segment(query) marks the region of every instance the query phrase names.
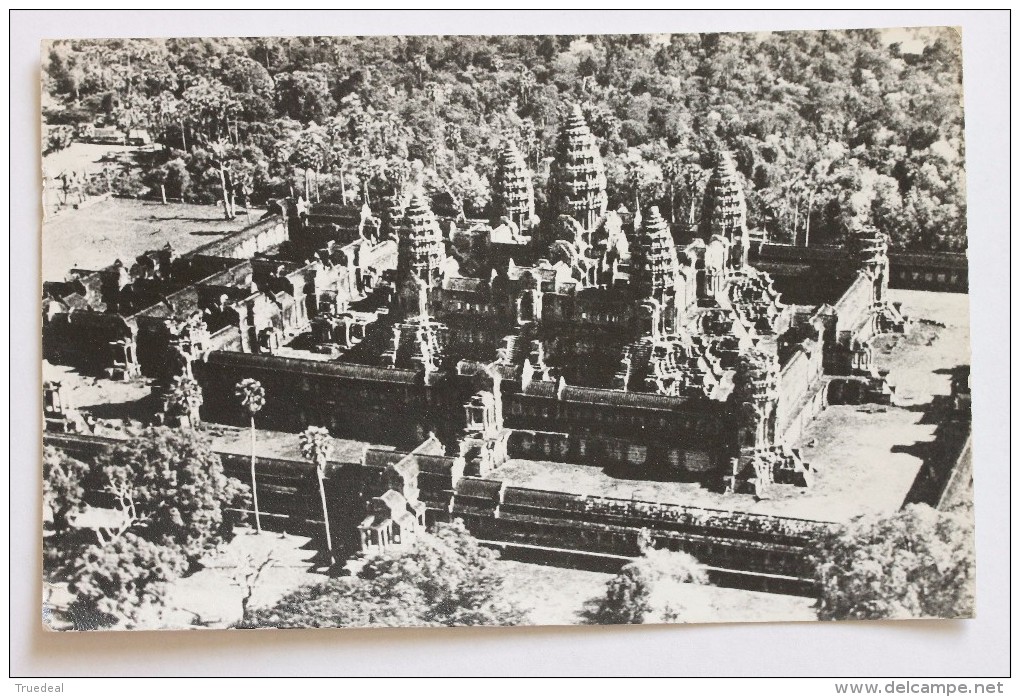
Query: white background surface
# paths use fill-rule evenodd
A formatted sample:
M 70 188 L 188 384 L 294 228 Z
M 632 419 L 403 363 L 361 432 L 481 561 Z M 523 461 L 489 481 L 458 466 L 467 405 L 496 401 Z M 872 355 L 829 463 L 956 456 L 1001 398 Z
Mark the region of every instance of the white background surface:
M 12 676 L 209 675 L 559 675 L 1004 676 L 1009 672 L 1009 464 L 1007 291 L 1009 287 L 1009 15 L 1004 13 L 920 11 L 802 12 L 774 11 L 709 12 L 365 12 L 16 12 L 11 15 L 11 395 L 10 527 L 11 671 Z M 576 628 L 319 630 L 240 632 L 223 631 L 57 634 L 42 630 L 40 618 L 40 482 L 39 437 L 41 430 L 38 291 L 39 287 L 39 40 L 60 37 L 555 33 L 639 33 L 915 26 L 950 25 L 963 26 L 972 316 L 976 507 L 978 542 L 978 619 L 970 621 Z

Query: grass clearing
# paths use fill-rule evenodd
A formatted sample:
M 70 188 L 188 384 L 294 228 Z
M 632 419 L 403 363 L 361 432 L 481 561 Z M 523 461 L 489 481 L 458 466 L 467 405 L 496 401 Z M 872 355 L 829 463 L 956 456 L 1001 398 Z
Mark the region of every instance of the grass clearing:
M 224 220 L 222 208 L 212 205 L 173 203 L 163 204 L 158 201 L 108 198 L 44 221 L 42 233 L 42 276 L 44 281 L 61 281 L 71 268 L 96 270 L 106 267 L 119 258 L 129 266 L 138 255 L 170 243 L 179 255 L 246 227 L 249 223 L 246 215 L 240 214 L 233 221 Z M 252 209 L 251 220 L 256 222 L 265 211 Z

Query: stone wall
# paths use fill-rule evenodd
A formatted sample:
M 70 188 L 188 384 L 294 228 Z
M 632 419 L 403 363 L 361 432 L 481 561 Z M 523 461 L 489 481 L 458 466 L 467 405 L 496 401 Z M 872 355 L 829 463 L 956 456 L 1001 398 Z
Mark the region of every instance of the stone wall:
M 903 254 L 891 253 L 889 287 L 934 291 L 967 293 L 969 288 L 968 265 L 966 254 Z
M 509 458 L 570 463 L 601 467 L 623 467 L 637 471 L 648 470 L 658 473 L 669 473 L 686 480 L 716 475 L 723 464 L 714 453 L 687 442 L 648 442 L 642 437 L 616 438 L 598 433 L 563 433 L 543 431 L 512 430 L 508 443 Z
M 725 403 L 708 400 L 687 400 L 683 398 L 580 387 L 537 381 L 522 389 L 510 381 L 503 381 L 503 424 L 513 431 L 508 445 L 510 457 L 598 465 L 613 465 L 652 470 L 687 477 L 701 475 L 725 466 L 730 434 L 730 418 Z
M 193 251 L 190 255 L 203 255 L 229 257 L 240 259 L 249 259 L 258 253 L 265 252 L 288 240 L 288 228 L 285 219 L 278 215 L 272 215 L 249 226 L 236 233 L 225 236 Z
M 771 274 L 777 281 L 778 288 L 784 279 L 796 279 L 811 285 L 840 287 L 848 281 L 847 272 L 853 265 L 842 248 L 826 246 L 799 247 L 766 244 L 752 246 L 750 258 L 752 265 Z M 968 262 L 965 254 L 949 253 L 917 253 L 890 251 L 889 287 L 946 292 L 968 292 Z M 818 287 L 818 292 L 825 294 L 829 289 Z
M 209 349 L 215 351 L 219 351 L 238 352 L 242 351 L 242 339 L 240 329 L 236 326 L 226 326 L 210 335 Z
M 298 432 L 310 425 L 325 425 L 336 436 L 409 448 L 434 432 L 449 448 L 455 444 L 463 427 L 463 406 L 478 388 L 471 376 L 429 375 L 416 371 L 270 355 L 214 351 L 192 368 L 205 394 L 203 418 L 243 426 L 247 421 L 234 396 L 234 385 L 246 378 L 258 379 L 265 387 L 267 403 L 259 417 L 262 428 Z M 670 472 L 679 476 L 699 477 L 725 465 L 728 414 L 724 403 L 705 400 L 694 402 L 674 397 L 584 388 L 536 381 L 525 387 L 513 381 L 501 381 L 504 426 L 515 431 L 509 441 L 510 457 L 590 464 L 612 464 Z
M 258 380 L 266 390 L 266 404 L 258 417 L 261 428 L 299 433 L 310 425 L 326 426 L 337 437 L 408 447 L 421 442 L 439 426 L 433 396 L 417 373 L 413 371 L 257 354 L 226 352 L 211 352 L 206 361 L 197 363 L 192 367 L 204 393 L 203 419 L 243 426 L 248 421 L 234 395 L 235 385 L 246 377 Z
M 798 348 L 782 369 L 780 373 L 776 411 L 776 434 L 785 442 L 791 443 L 796 441 L 809 423 L 825 407 L 825 395 L 823 379 L 823 348 L 815 343 L 809 350 L 804 347 Z
M 136 324 L 115 314 L 86 310 L 75 310 L 71 312 L 55 314 L 44 326 L 42 334 L 42 350 L 44 359 L 56 364 L 73 366 L 84 374 L 99 375 L 114 363 L 114 352 L 111 343 L 123 339 L 132 337 L 137 330 Z
M 721 574 L 724 582 L 768 591 L 811 593 L 811 571 L 805 548 L 827 525 L 813 521 L 506 486 L 501 480 L 460 476 L 457 458 L 424 453 L 405 455 L 416 458 L 420 499 L 427 504 L 427 522 L 463 519 L 474 536 L 484 541 L 541 547 L 544 562 L 569 564 L 573 553 L 629 557 L 638 554 L 638 538 L 646 528 L 658 547 L 687 551 Z M 259 457 L 255 466 L 263 528 L 316 536 L 323 535 L 322 513 L 314 465 L 303 460 Z M 402 454 L 366 449 L 358 462 L 332 461 L 326 464 L 324 484 L 335 549 L 348 555 L 358 548 L 356 526 L 363 516 L 366 502 L 386 487 L 386 464 Z M 43 442 L 89 464 L 118 443 L 115 439 L 79 435 L 46 433 Z M 226 475 L 250 483 L 250 457 L 244 454 L 220 453 Z M 252 510 L 235 510 L 238 519 L 251 519 Z M 90 498 L 96 500 L 96 483 L 88 484 Z
M 873 280 L 863 273 L 859 273 L 834 306 L 837 313 L 836 336 L 837 341 L 841 344 L 849 343 L 851 338 L 857 338 L 857 335 L 871 318 L 872 308 L 874 301 L 874 289 Z

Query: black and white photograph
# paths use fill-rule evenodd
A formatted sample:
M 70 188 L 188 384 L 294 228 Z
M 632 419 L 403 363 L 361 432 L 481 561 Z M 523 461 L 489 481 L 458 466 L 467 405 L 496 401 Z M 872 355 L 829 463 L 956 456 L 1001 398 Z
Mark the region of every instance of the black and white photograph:
M 725 33 L 47 39 L 40 48 L 41 181 L 42 623 L 48 631 L 689 624 L 972 618 L 976 601 L 971 415 L 971 355 L 962 36 L 958 26 Z

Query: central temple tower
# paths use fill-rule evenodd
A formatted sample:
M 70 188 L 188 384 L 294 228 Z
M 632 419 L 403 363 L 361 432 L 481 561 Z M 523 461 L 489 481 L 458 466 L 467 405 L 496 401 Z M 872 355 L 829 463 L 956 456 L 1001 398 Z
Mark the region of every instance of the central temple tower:
M 397 268 L 398 320 L 393 326 L 391 342 L 382 355 L 382 364 L 388 367 L 417 369 L 432 373 L 438 370 L 443 359 L 447 328 L 433 319 L 431 310 L 432 292 L 441 282 L 448 265 L 445 250 L 445 243 L 439 224 L 420 188 L 414 192 L 404 215 L 404 219 L 399 231 Z
M 604 166 L 597 142 L 583 116 L 579 106 L 575 105 L 571 114 L 561 129 L 557 141 L 556 157 L 550 172 L 551 191 L 550 203 L 556 219 L 561 215 L 568 215 L 578 222 L 586 232 L 591 232 L 606 213 L 608 202 L 606 191 L 606 178 Z
M 419 188 L 413 195 L 405 212 L 403 224 L 399 230 L 397 271 L 398 281 L 402 282 L 412 277 L 420 279 L 429 289 L 435 284 L 442 271 L 442 266 L 446 256 L 443 236 L 438 222 L 423 193 Z

